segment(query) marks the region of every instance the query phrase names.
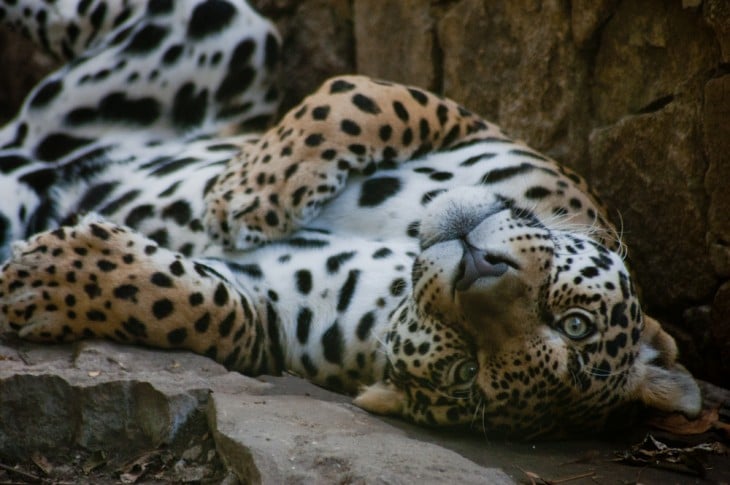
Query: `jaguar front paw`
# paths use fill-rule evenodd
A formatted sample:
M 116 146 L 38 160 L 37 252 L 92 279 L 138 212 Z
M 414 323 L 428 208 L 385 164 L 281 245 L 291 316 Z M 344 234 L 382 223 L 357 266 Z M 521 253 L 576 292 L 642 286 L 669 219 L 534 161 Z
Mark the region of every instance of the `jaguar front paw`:
M 104 335 L 108 327 L 109 313 L 114 308 L 104 287 L 104 282 L 110 279 L 108 275 L 116 271 L 120 265 L 112 255 L 115 241 L 126 231 L 122 228 L 90 216 L 80 225 L 72 228 L 68 227 L 38 234 L 27 241 L 15 243 L 10 257 L 0 270 L 0 330 L 15 333 L 26 339 L 45 342 L 60 342 L 98 335 Z
M 252 163 L 238 159 L 232 160 L 226 170 L 216 181 L 205 197 L 206 212 L 204 219 L 208 232 L 212 239 L 228 249 L 245 250 L 281 239 L 291 234 L 316 216 L 327 197 L 335 193 L 343 182 L 328 184 L 329 174 L 324 171 L 318 172 L 315 168 L 317 163 L 308 161 L 290 164 L 294 169 L 278 166 L 274 167 L 261 163 L 261 157 L 255 157 Z
M 267 215 L 262 218 L 260 214 L 261 200 L 261 194 L 255 194 L 233 193 L 229 192 L 208 199 L 206 206 L 205 224 L 212 239 L 229 249 L 238 249 L 243 250 L 255 247 L 276 239 L 283 233 L 266 222 Z M 268 220 L 277 222 L 281 219 L 281 215 L 272 209 L 267 209 Z

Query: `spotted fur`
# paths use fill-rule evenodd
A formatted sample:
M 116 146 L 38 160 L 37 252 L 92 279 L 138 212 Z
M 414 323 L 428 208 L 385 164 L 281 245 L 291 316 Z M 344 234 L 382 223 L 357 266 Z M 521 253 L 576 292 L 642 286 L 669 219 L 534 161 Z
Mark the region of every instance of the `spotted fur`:
M 584 180 L 450 100 L 415 88 L 350 75 L 332 79 L 262 134 L 248 134 L 247 127 L 272 113 L 276 89 L 269 83 L 279 44 L 272 26 L 244 5 L 223 0 L 174 1 L 130 2 L 118 12 L 104 2 L 57 2 L 65 8 L 34 7 L 35 15 L 24 15 L 23 5 L 0 7 L 5 19 L 19 24 L 43 47 L 73 60 L 34 89 L 15 121 L 0 131 L 0 187 L 21 193 L 17 205 L 2 206 L 5 263 L 0 276 L 0 327 L 30 340 L 55 343 L 98 336 L 128 343 L 193 350 L 249 375 L 289 371 L 334 390 L 356 395 L 355 403 L 373 412 L 397 415 L 427 425 L 463 425 L 524 438 L 600 429 L 610 414 L 633 402 L 693 415 L 700 408 L 699 388 L 678 362 L 673 339 L 642 311 L 615 232 Z M 234 121 L 241 135 L 222 135 L 220 127 Z

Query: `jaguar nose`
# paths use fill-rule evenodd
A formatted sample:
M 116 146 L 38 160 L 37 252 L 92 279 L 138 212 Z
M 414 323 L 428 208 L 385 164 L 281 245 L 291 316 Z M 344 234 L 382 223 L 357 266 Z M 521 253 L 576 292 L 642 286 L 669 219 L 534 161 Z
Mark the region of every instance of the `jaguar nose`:
M 473 246 L 466 241 L 462 241 L 463 253 L 459 266 L 457 276 L 455 282 L 455 289 L 458 291 L 464 291 L 470 288 L 475 281 L 483 277 L 501 277 L 512 265 L 505 259 Z

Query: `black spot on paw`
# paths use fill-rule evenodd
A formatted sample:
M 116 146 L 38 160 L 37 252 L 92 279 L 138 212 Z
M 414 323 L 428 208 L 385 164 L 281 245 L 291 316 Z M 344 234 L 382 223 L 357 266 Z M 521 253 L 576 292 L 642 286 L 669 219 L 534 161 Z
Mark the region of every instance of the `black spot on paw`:
M 214 303 L 219 306 L 223 306 L 227 304 L 229 300 L 229 294 L 227 289 L 223 283 L 219 283 L 214 294 Z
M 393 104 L 393 108 L 396 114 L 396 115 L 401 121 L 406 122 L 409 120 L 409 114 L 408 112 L 402 103 L 398 101 L 394 101 Z
M 219 335 L 223 338 L 228 337 L 233 327 L 235 320 L 235 311 L 231 311 L 220 323 L 218 327 Z
M 106 314 L 101 311 L 97 310 L 90 310 L 86 312 L 86 317 L 89 321 L 98 322 L 103 322 L 107 320 Z
M 136 286 L 128 284 L 124 284 L 117 287 L 113 290 L 114 297 L 119 299 L 136 301 L 136 297 L 139 291 L 139 290 Z
M 209 312 L 207 312 L 197 320 L 194 324 L 195 330 L 199 333 L 205 333 L 208 329 L 210 325 L 211 320 L 211 316 Z
M 186 340 L 187 336 L 187 328 L 181 327 L 171 331 L 167 333 L 167 338 L 168 342 L 172 345 L 180 345 Z
M 100 226 L 96 224 L 92 224 L 91 223 L 90 228 L 92 235 L 102 240 L 107 240 L 111 237 L 108 231 Z
M 324 137 L 321 134 L 315 133 L 307 136 L 304 141 L 307 146 L 314 147 L 318 146 L 324 141 Z
M 362 131 L 359 125 L 355 121 L 347 119 L 343 119 L 341 123 L 341 130 L 345 133 L 352 136 L 356 136 L 360 135 Z
M 408 88 L 408 90 L 413 99 L 423 106 L 427 105 L 428 103 L 428 97 L 424 92 L 417 89 L 412 88 Z
M 152 312 L 154 316 L 158 319 L 162 319 L 170 315 L 174 310 L 174 306 L 172 301 L 166 298 L 164 298 L 154 302 L 152 306 Z
M 150 282 L 159 287 L 168 288 L 173 287 L 173 283 L 171 278 L 167 275 L 163 273 L 159 272 L 155 272 L 151 277 Z
M 203 295 L 199 292 L 195 292 L 189 296 L 188 300 L 191 306 L 195 307 L 203 303 L 204 299 Z
M 94 299 L 102 294 L 102 291 L 100 287 L 95 283 L 89 283 L 85 285 L 84 286 L 84 291 L 88 296 L 90 299 Z
M 386 142 L 391 138 L 392 134 L 393 131 L 391 126 L 386 124 L 381 126 L 378 133 L 381 140 L 381 141 Z
M 101 271 L 106 272 L 110 272 L 116 269 L 117 268 L 117 264 L 116 264 L 111 261 L 107 260 L 100 260 L 97 262 L 97 266 Z
M 315 107 L 312 111 L 312 115 L 313 119 L 318 120 L 325 120 L 328 116 L 330 111 L 330 107 L 325 105 L 326 106 L 321 106 Z
M 381 112 L 380 108 L 375 101 L 371 98 L 362 94 L 355 94 L 352 99 L 353 104 L 361 111 L 370 114 L 377 114 Z
M 347 92 L 355 88 L 355 85 L 344 80 L 340 79 L 334 81 L 330 86 L 330 94 L 333 94 Z
M 175 261 L 169 265 L 169 268 L 171 272 L 174 276 L 180 276 L 184 274 L 185 272 L 183 264 L 179 261 Z
M 278 226 L 279 222 L 279 220 L 278 216 L 275 211 L 268 211 L 265 217 L 265 221 L 269 226 L 274 227 Z

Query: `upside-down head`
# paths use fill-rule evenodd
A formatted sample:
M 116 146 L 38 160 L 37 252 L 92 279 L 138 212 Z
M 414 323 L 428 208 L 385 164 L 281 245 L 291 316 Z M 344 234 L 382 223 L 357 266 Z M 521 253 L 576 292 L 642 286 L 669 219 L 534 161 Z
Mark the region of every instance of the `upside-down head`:
M 640 402 L 650 407 L 693 415 L 701 410 L 700 390 L 690 374 L 676 362 L 677 350 L 673 339 L 652 319 L 643 314 L 632 281 L 621 256 L 596 241 L 588 229 L 563 224 L 487 194 L 481 187 L 449 192 L 436 199 L 421 226 L 421 251 L 413 267 L 413 293 L 393 315 L 391 328 L 384 341 L 390 359 L 385 380 L 365 389 L 355 400 L 358 405 L 375 413 L 400 415 L 409 420 L 432 425 L 472 425 L 489 433 L 527 438 L 599 430 L 611 414 L 629 403 Z

